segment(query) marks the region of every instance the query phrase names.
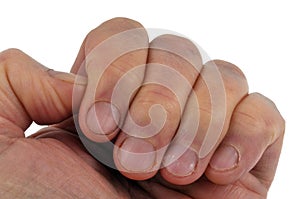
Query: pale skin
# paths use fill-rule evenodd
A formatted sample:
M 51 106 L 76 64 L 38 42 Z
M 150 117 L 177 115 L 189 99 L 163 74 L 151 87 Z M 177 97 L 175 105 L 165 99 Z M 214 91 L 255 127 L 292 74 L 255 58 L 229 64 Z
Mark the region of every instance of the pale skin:
M 101 25 L 89 33 L 84 41 L 70 74 L 55 72 L 43 66 L 21 51 L 15 49 L 5 50 L 0 55 L 0 198 L 165 198 L 184 198 L 209 199 L 213 198 L 236 199 L 262 199 L 266 197 L 274 177 L 283 141 L 285 122 L 272 101 L 258 93 L 249 93 L 246 78 L 238 67 L 228 62 L 217 60 L 203 64 L 196 47 L 189 40 L 173 35 L 163 35 L 149 42 L 143 27 L 139 23 L 129 19 L 115 18 Z M 151 81 L 160 75 L 149 63 L 158 63 L 166 65 L 180 72 L 194 88 L 201 116 L 195 138 L 184 154 L 171 164 L 161 168 L 164 160 L 172 155 L 182 143 L 177 142 L 170 145 L 168 150 L 163 150 L 152 156 L 139 156 L 142 163 L 137 164 L 134 156 L 127 152 L 150 152 L 154 149 L 159 149 L 168 144 L 178 132 L 184 121 L 191 121 L 188 107 L 190 91 L 180 87 L 181 82 L 176 82 L 181 96 L 177 98 L 163 86 L 150 84 L 144 85 L 131 100 L 129 111 L 134 121 L 141 126 L 149 123 L 148 111 L 151 105 L 159 103 L 166 107 L 167 117 L 165 125 L 158 134 L 147 138 L 136 137 L 124 133 L 116 123 L 126 125 L 127 108 L 117 107 L 119 118 L 118 123 L 112 119 L 111 109 L 106 110 L 106 103 L 111 102 L 113 86 L 122 75 L 137 65 L 144 65 L 145 71 L 135 74 L 134 79 L 124 79 L 129 84 L 140 86 L 145 80 Z M 211 107 L 208 90 L 203 79 L 211 76 L 209 67 L 212 62 L 216 65 L 223 79 L 226 96 L 226 115 L 222 132 L 215 145 L 203 158 L 198 156 L 211 116 Z M 95 76 L 102 66 L 97 62 L 101 57 L 101 52 L 95 57 L 87 57 L 96 46 L 107 38 L 120 32 L 138 28 L 139 30 L 135 45 L 140 45 L 140 49 L 120 57 L 110 65 L 100 81 Z M 72 119 L 78 121 L 84 135 L 91 140 L 100 143 L 112 139 L 116 146 L 111 155 L 119 172 L 104 166 L 90 155 L 81 143 Z M 25 139 L 24 132 L 33 121 L 37 123 L 50 126 Z M 185 60 L 169 52 L 168 48 L 185 56 Z M 72 104 L 74 85 L 79 93 Z M 97 102 L 94 114 L 89 115 L 90 107 Z M 179 104 L 187 104 L 181 116 Z M 110 46 L 109 53 L 114 51 L 115 46 Z M 200 68 L 191 67 L 194 63 Z M 161 47 L 166 50 L 156 50 Z M 81 76 L 76 79 L 76 74 Z

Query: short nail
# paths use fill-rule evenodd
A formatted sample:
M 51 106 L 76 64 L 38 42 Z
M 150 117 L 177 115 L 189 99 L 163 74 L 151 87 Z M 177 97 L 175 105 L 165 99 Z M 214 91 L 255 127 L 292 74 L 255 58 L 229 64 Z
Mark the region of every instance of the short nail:
M 180 156 L 176 155 L 176 153 L 182 153 L 181 148 L 183 147 L 176 147 L 175 145 L 171 151 L 169 150 L 167 155 L 166 156 L 166 162 L 169 162 L 170 166 L 169 164 L 166 168 L 168 172 L 175 176 L 182 177 L 188 176 L 192 174 L 194 171 L 198 161 L 198 158 L 195 152 L 189 149 L 188 149 Z
M 74 73 L 69 73 L 61 72 L 50 69 L 47 71 L 50 76 L 63 81 L 75 84 L 82 85 L 86 85 L 87 83 L 87 79 L 85 77 L 78 75 L 72 74 Z
M 120 163 L 125 170 L 131 172 L 146 172 L 144 171 L 150 172 L 153 167 L 154 167 L 156 156 L 155 149 L 153 145 L 147 141 L 141 139 L 130 137 L 125 140 L 121 146 L 119 150 L 118 157 Z
M 107 135 L 113 132 L 118 128 L 118 124 L 120 119 L 120 114 L 117 108 L 113 105 L 107 102 L 101 101 L 99 101 L 92 105 L 87 114 L 86 121 L 88 128 L 93 132 L 99 134 L 103 134 Z
M 214 169 L 219 171 L 223 171 L 232 169 L 236 167 L 239 161 L 239 155 L 238 151 L 232 146 L 226 145 L 218 148 L 211 160 L 210 162 L 210 166 Z

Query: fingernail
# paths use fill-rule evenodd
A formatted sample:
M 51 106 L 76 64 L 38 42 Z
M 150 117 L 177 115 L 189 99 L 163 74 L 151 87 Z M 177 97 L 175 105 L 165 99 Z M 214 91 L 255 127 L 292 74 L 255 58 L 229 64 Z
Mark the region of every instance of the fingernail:
M 166 168 L 168 172 L 175 176 L 181 177 L 185 177 L 191 175 L 194 171 L 197 164 L 198 160 L 197 156 L 195 152 L 189 149 L 188 149 L 180 156 L 179 157 L 175 154 L 182 153 L 181 148 L 183 147 L 171 147 L 174 148 L 170 151 L 169 149 L 167 156 L 166 154 L 166 160 L 163 162 L 167 162 L 171 165 L 168 165 Z
M 113 132 L 118 128 L 118 124 L 120 119 L 120 114 L 117 108 L 113 105 L 107 102 L 101 101 L 99 101 L 92 105 L 87 114 L 86 121 L 88 128 L 94 133 L 107 135 Z
M 75 84 L 82 85 L 86 85 L 87 83 L 87 79 L 85 77 L 78 75 L 76 75 L 72 73 L 67 73 L 63 72 L 55 71 L 51 69 L 46 72 L 50 75 L 50 76 L 63 81 Z
M 238 151 L 232 146 L 227 145 L 223 146 L 220 146 L 222 147 L 218 148 L 211 160 L 210 162 L 210 166 L 214 169 L 219 171 L 223 171 L 232 169 L 236 167 L 239 161 L 239 155 Z
M 144 140 L 136 138 L 130 137 L 125 140 L 121 146 L 119 150 L 118 157 L 119 160 L 121 165 L 123 166 L 126 171 L 135 172 L 143 172 L 148 171 L 149 173 L 154 166 L 156 157 L 155 149 L 154 146 L 150 143 Z

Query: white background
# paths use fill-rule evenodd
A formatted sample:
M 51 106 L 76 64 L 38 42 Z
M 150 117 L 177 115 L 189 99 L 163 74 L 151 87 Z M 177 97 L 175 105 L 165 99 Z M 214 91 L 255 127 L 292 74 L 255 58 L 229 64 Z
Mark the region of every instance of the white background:
M 269 193 L 269 198 L 273 199 L 292 198 L 300 198 L 298 183 L 300 179 L 299 168 L 299 141 L 300 135 L 298 131 L 299 105 L 300 101 L 299 94 L 300 78 L 298 74 L 300 51 L 300 11 L 297 1 L 184 1 L 107 1 L 31 1 L 0 1 L 0 51 L 13 47 L 19 48 L 43 64 L 56 70 L 67 71 L 72 65 L 81 43 L 86 34 L 102 22 L 116 16 L 128 17 L 140 21 L 146 28 L 160 28 L 169 29 L 183 34 L 194 40 L 208 53 L 211 58 L 217 58 L 227 60 L 237 65 L 246 73 L 250 86 L 250 91 L 258 91 L 272 99 L 276 104 L 286 120 L 286 136 L 278 171 L 274 182 Z

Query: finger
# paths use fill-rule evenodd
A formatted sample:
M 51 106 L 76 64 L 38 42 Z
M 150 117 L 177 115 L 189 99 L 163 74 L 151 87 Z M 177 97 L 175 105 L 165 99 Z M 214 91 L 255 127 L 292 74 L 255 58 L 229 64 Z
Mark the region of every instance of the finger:
M 190 197 L 180 192 L 169 188 L 163 185 L 153 181 L 149 181 L 139 181 L 138 183 L 143 189 L 147 191 L 152 198 L 164 198 L 166 197 L 174 199 L 189 199 Z
M 262 185 L 257 185 L 255 179 L 246 179 L 249 181 L 242 181 L 238 183 L 226 185 L 222 185 L 216 184 L 208 180 L 204 174 L 200 179 L 193 183 L 188 185 L 177 185 L 171 184 L 167 182 L 162 179 L 159 179 L 159 183 L 166 187 L 170 189 L 176 190 L 181 193 L 185 194 L 191 198 L 198 198 L 200 197 L 206 199 L 214 198 L 231 199 L 261 199 L 266 198 L 266 191 L 261 189 Z
M 77 74 L 81 74 L 83 76 L 87 76 L 86 71 L 84 66 L 85 64 L 85 60 L 86 54 L 85 49 L 87 37 L 91 35 L 88 34 L 86 38 L 84 39 L 83 43 L 82 43 L 76 58 L 74 63 L 70 71 L 72 73 Z M 95 46 L 92 47 L 95 48 Z M 89 52 L 88 52 L 86 53 L 91 53 Z
M 181 123 L 174 139 L 165 156 L 164 161 L 165 168 L 161 170 L 161 175 L 168 181 L 174 184 L 182 185 L 189 184 L 200 178 L 204 172 L 215 150 L 227 131 L 232 113 L 234 108 L 241 99 L 247 94 L 248 90 L 247 81 L 241 71 L 235 66 L 227 62 L 217 60 L 206 63 L 194 87 L 195 98 L 191 95 L 187 104 Z
M 257 93 L 253 93 L 246 97 L 237 107 L 234 112 L 228 133 L 211 160 L 208 168 L 206 172 L 207 177 L 212 181 L 219 184 L 227 184 L 237 181 L 241 176 L 248 175 L 249 171 L 266 185 L 265 187 L 269 187 L 273 179 L 280 153 L 284 129 L 284 121 L 274 104 L 267 98 Z
M 52 127 L 59 128 L 74 134 L 77 135 L 77 133 L 75 121 L 78 121 L 78 116 L 76 115 L 74 115 L 61 122 L 50 126 Z
M 35 138 L 41 135 L 46 133 L 53 128 L 53 129 L 57 129 L 57 128 L 68 132 L 74 134 L 72 135 L 78 136 L 77 130 L 76 127 L 75 121 L 78 121 L 77 118 L 76 114 L 75 116 L 72 116 L 58 123 L 50 125 L 47 127 L 43 128 L 32 134 L 27 137 L 30 138 Z
M 82 74 L 86 73 L 88 78 L 88 84 L 80 107 L 79 118 L 79 124 L 85 136 L 89 139 L 96 142 L 102 142 L 112 139 L 117 133 L 119 128 L 122 124 L 128 110 L 130 100 L 126 101 L 123 95 L 130 95 L 134 96 L 135 90 L 139 87 L 143 80 L 145 67 L 148 51 L 148 37 L 146 32 L 142 25 L 135 21 L 123 18 L 115 18 L 104 23 L 94 30 L 87 36 L 72 70 Z M 116 86 L 123 92 L 115 101 L 111 100 Z M 83 68 L 78 68 L 80 62 L 83 62 Z M 117 83 L 122 79 L 122 84 Z
M 0 132 L 0 134 L 12 137 L 23 137 L 25 131 L 33 121 L 39 124 L 50 124 L 59 122 L 64 120 L 72 115 L 72 93 L 75 79 L 75 75 L 66 73 L 56 72 L 43 66 L 19 50 L 11 49 L 0 53 L 0 126 L 5 127 Z M 85 79 L 79 78 L 77 82 L 79 90 L 83 91 L 86 83 Z
M 178 126 L 183 108 L 189 94 L 202 66 L 201 56 L 196 46 L 190 41 L 184 38 L 172 35 L 163 35 L 158 37 L 151 42 L 150 47 L 145 79 L 142 87 L 135 98 L 132 104 L 124 125 L 122 129 L 123 131 L 118 137 L 114 153 L 114 159 L 118 169 L 126 176 L 133 179 L 146 179 L 154 175 L 159 168 L 164 153 Z

